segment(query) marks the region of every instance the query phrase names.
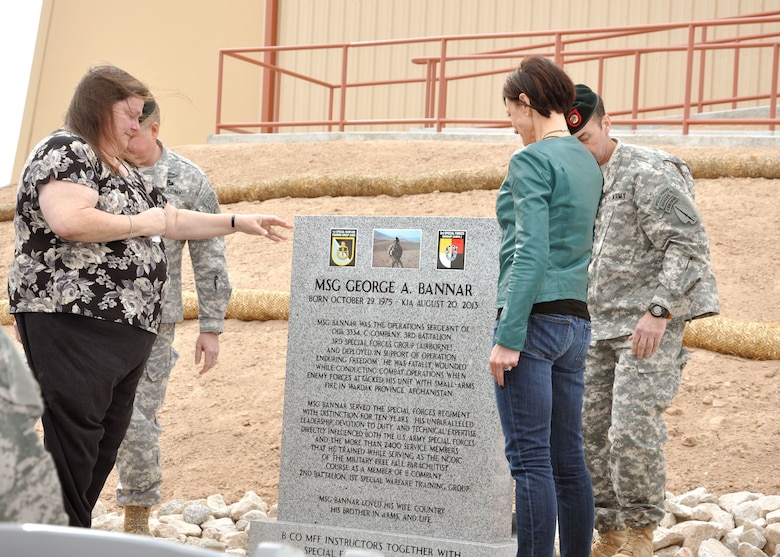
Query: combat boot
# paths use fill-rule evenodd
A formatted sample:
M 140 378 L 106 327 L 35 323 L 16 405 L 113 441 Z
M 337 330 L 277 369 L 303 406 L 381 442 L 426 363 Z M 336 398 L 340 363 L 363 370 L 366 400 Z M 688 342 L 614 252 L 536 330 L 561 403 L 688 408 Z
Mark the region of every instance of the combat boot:
M 627 534 L 626 541 L 620 547 L 614 557 L 653 557 L 654 553 L 653 548 L 653 533 L 655 528 L 646 528 L 644 529 L 627 526 Z
M 626 530 L 611 530 L 598 533 L 598 538 L 593 541 L 590 557 L 613 557 L 618 551 L 621 546 L 626 542 L 627 536 Z
M 149 526 L 150 506 L 125 506 L 124 528 L 124 532 L 128 533 L 151 536 Z

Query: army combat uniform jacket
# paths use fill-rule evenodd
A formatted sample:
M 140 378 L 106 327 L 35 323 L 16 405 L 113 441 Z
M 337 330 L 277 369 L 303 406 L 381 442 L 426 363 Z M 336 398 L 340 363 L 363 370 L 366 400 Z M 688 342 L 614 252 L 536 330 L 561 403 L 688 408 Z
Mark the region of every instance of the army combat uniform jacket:
M 175 323 L 183 320 L 182 281 L 181 269 L 182 253 L 185 243 L 189 243 L 189 252 L 192 263 L 198 300 L 200 332 L 223 333 L 225 312 L 232 292 L 226 265 L 226 249 L 223 237 L 185 241 L 163 239 L 168 263 L 170 285 L 162 313 L 162 323 Z M 176 208 L 217 214 L 221 212 L 216 194 L 201 169 L 186 159 L 162 146 L 163 153 L 159 161 L 151 167 L 139 169 L 141 173 L 157 187 Z
M 43 408 L 38 385 L 21 355 L 4 331 L 0 329 L 0 522 L 36 523 L 68 525 L 68 518 L 64 510 L 61 486 L 52 457 L 45 449 L 34 426 L 42 414 Z
M 652 302 L 668 308 L 675 320 L 687 320 L 719 313 L 719 303 L 715 278 L 710 261 L 708 241 L 694 199 L 694 184 L 690 169 L 684 161 L 663 151 L 619 143 L 610 159 L 602 168 L 605 180 L 595 228 L 593 253 L 589 268 L 588 304 L 592 319 L 594 341 L 616 338 L 631 334 L 637 322 Z

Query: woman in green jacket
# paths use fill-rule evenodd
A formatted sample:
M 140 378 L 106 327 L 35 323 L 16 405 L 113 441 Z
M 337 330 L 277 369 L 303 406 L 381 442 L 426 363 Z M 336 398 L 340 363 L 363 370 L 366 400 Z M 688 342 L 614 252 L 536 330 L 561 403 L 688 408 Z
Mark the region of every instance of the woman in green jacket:
M 576 96 L 573 82 L 562 69 L 543 57 L 528 57 L 507 79 L 502 92 L 509 119 L 526 146 L 513 154 L 505 179 L 497 195 L 496 211 L 502 234 L 497 302 L 498 311 L 490 369 L 496 383 L 497 404 L 505 439 L 505 452 L 516 487 L 517 556 L 553 557 L 556 519 L 559 526 L 561 557 L 588 556 L 593 529 L 593 500 L 590 477 L 584 459 L 581 430 L 584 365 L 590 337 L 590 323 L 587 305 L 587 269 L 593 242 L 593 229 L 603 181 L 601 171 L 591 155 L 568 131 L 566 116 Z

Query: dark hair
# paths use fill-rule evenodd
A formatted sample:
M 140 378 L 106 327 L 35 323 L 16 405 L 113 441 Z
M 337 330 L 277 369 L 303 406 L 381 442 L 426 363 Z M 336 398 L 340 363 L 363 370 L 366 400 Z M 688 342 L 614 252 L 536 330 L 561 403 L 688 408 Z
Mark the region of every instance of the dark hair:
M 149 89 L 139 80 L 123 70 L 113 66 L 98 66 L 90 69 L 82 78 L 75 90 L 66 114 L 65 125 L 68 129 L 82 138 L 95 149 L 98 156 L 106 162 L 101 143 L 117 141 L 113 136 L 113 105 L 117 102 L 133 97 L 146 100 L 151 97 Z
M 146 100 L 143 107 L 141 116 L 139 118 L 139 123 L 142 124 L 147 120 L 151 122 L 160 122 L 160 111 L 159 106 L 154 98 L 150 98 Z
M 507 78 L 503 90 L 503 98 L 518 103 L 520 94 L 525 93 L 529 99 L 528 105 L 544 117 L 550 117 L 552 111 L 567 114 L 575 99 L 575 86 L 570 77 L 558 66 L 548 59 L 540 56 L 531 56 L 522 60 L 520 66 Z
M 602 126 L 603 117 L 605 116 L 606 112 L 602 97 L 599 96 L 591 118 L 597 118 L 599 128 L 603 127 Z

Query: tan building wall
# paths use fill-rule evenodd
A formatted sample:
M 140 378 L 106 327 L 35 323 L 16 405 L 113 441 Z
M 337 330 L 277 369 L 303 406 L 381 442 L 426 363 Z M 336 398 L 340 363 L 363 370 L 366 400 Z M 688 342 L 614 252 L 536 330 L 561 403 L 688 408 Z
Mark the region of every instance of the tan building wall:
M 87 70 L 94 65 L 111 64 L 122 68 L 144 81 L 160 101 L 162 116 L 161 138 L 168 146 L 205 143 L 207 135 L 214 132 L 219 48 L 263 45 L 266 4 L 261 0 L 230 0 L 226 2 L 207 0 L 139 0 L 129 3 L 112 0 L 43 0 L 42 13 L 18 147 L 12 176 L 16 179 L 28 154 L 39 140 L 61 125 L 74 88 Z M 236 78 L 242 80 L 241 86 L 232 88 L 239 103 L 257 103 L 259 81 L 239 73 Z
M 90 66 L 103 63 L 118 65 L 146 82 L 159 99 L 163 113 L 162 139 L 170 146 L 205 142 L 215 128 L 219 48 L 263 46 L 265 39 L 266 0 L 138 0 L 130 5 L 113 0 L 44 0 L 32 74 L 14 169 L 16 177 L 28 153 L 38 140 L 60 125 L 75 84 Z M 346 42 L 426 36 L 618 26 L 703 19 L 752 14 L 776 8 L 776 0 L 548 0 L 544 2 L 517 0 L 279 0 L 279 45 Z M 357 101 L 348 118 L 423 116 L 423 86 L 360 89 L 350 93 Z M 350 79 L 370 80 L 424 75 L 421 66 L 410 63 L 414 56 L 438 54 L 438 46 L 432 45 L 422 51 L 414 47 L 386 48 L 353 55 Z M 226 62 L 226 100 L 223 104 L 223 121 L 259 121 L 261 70 L 233 61 Z M 504 117 L 499 91 L 505 74 L 485 80 L 453 84 L 449 90 L 449 117 Z M 324 93 L 299 84 L 289 83 L 284 78 L 280 120 L 324 117 Z M 682 61 L 657 55 L 646 63 L 643 74 L 653 76 L 643 93 L 659 99 L 680 95 Z M 338 82 L 340 52 L 310 51 L 300 54 L 282 54 L 279 61 L 307 74 Z M 630 90 L 628 61 L 610 66 L 604 93 L 610 107 L 625 106 Z M 768 80 L 768 59 L 763 55 L 747 59 L 741 67 L 747 83 Z M 464 53 L 516 46 L 513 42 L 496 40 L 493 44 L 464 42 L 456 50 Z M 685 34 L 634 39 L 633 44 L 684 42 Z M 595 69 L 579 67 L 570 72 L 575 81 L 595 81 Z M 461 62 L 457 69 L 463 72 L 486 69 L 474 62 Z M 494 67 L 513 67 L 517 62 L 509 59 Z M 732 63 L 715 58 L 711 64 Z
M 598 28 L 711 19 L 759 13 L 778 8 L 777 3 L 763 0 L 548 0 L 544 2 L 520 0 L 342 0 L 282 0 L 280 36 L 285 44 L 353 42 L 424 36 Z M 506 72 L 492 77 L 451 83 L 448 88 L 447 116 L 458 118 L 503 118 L 505 111 L 500 93 L 505 77 L 519 61 L 519 57 L 501 62 L 457 62 L 447 66 L 458 74 L 506 68 Z M 350 89 L 347 94 L 360 102 L 350 102 L 347 119 L 423 116 L 423 85 Z M 368 50 L 350 49 L 350 68 L 360 65 L 360 79 L 399 79 L 405 77 L 424 77 L 423 67 L 410 62 L 413 57 L 438 55 L 439 45 L 400 46 L 375 49 L 373 56 Z M 643 59 L 641 101 L 649 106 L 682 101 L 685 54 L 654 54 Z M 324 96 L 318 88 L 285 77 L 279 121 L 319 119 L 323 117 Z M 315 53 L 281 54 L 279 63 L 332 83 L 339 83 L 340 51 Z M 609 107 L 629 109 L 633 91 L 633 59 L 608 62 L 603 92 Z M 748 87 L 762 85 L 765 93 L 768 89 L 772 52 L 744 54 L 740 65 L 742 77 Z M 587 48 L 667 45 L 687 43 L 687 32 L 680 31 L 588 44 Z M 451 44 L 448 54 L 465 54 L 517 47 L 517 39 L 486 41 L 467 41 Z M 566 68 L 575 81 L 596 85 L 597 64 L 573 65 Z M 707 83 L 705 94 L 711 96 L 723 90 L 727 98 L 731 93 L 730 73 L 727 80 L 716 78 Z M 708 66 L 725 66 L 730 71 L 733 56 L 730 52 L 711 56 Z M 378 126 L 374 129 L 398 129 L 390 126 Z M 774 32 L 780 32 L 780 25 L 774 25 Z

